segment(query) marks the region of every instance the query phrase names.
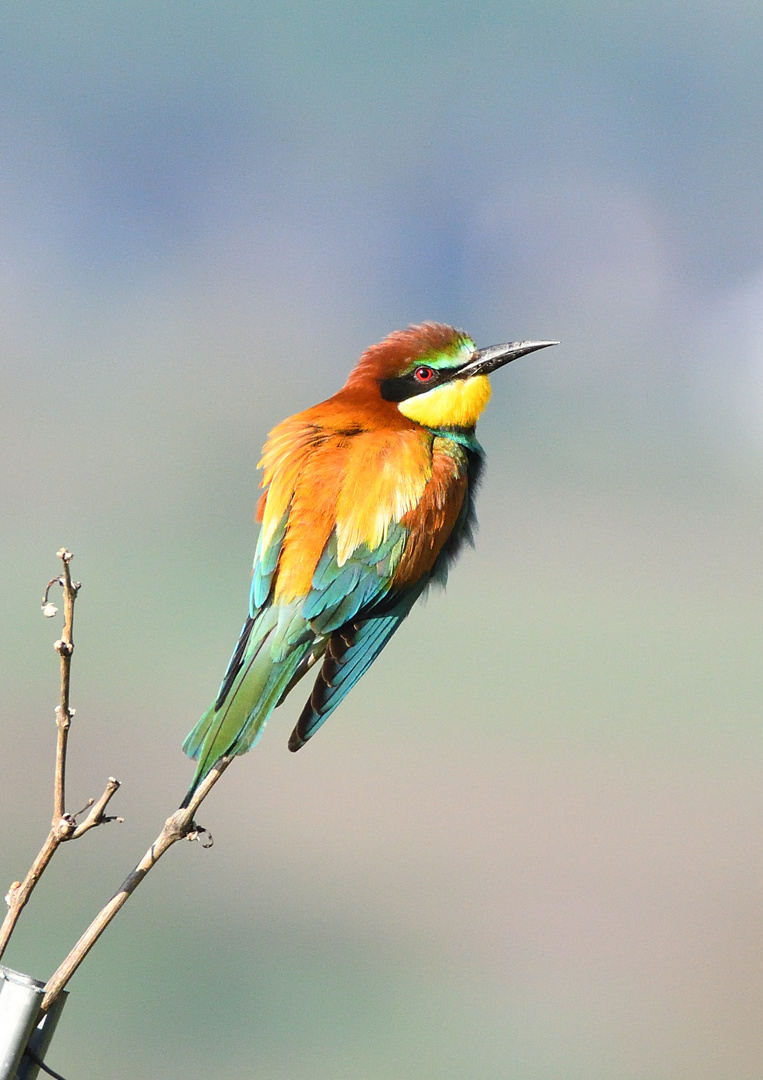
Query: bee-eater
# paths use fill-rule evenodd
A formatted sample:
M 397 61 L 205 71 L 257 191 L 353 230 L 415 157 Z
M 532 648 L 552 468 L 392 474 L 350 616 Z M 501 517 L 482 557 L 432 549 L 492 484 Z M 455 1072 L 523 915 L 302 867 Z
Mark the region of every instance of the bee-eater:
M 512 342 L 479 350 L 464 332 L 439 323 L 426 323 L 393 333 L 365 351 L 342 389 L 329 399 L 283 421 L 270 432 L 259 466 L 263 471 L 257 517 L 261 524 L 252 573 L 249 613 L 215 701 L 185 740 L 183 750 L 198 763 L 188 797 L 222 756 L 242 754 L 254 745 L 271 713 L 312 666 L 322 661 L 315 683 L 290 738 L 289 749 L 295 752 L 307 742 L 377 657 L 419 597 L 432 582 L 445 583 L 449 568 L 465 541 L 471 542 L 475 522 L 473 500 L 484 457 L 474 428 L 491 395 L 488 374 L 514 359 L 557 342 L 541 341 Z

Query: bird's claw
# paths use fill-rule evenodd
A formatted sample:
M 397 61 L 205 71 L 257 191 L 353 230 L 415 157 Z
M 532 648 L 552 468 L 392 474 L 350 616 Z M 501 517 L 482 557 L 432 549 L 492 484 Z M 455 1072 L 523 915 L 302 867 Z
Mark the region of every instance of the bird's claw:
M 203 848 L 210 848 L 214 845 L 214 840 L 210 831 L 204 827 L 194 822 L 193 821 L 186 835 L 186 839 L 190 841 L 196 841 L 200 842 Z

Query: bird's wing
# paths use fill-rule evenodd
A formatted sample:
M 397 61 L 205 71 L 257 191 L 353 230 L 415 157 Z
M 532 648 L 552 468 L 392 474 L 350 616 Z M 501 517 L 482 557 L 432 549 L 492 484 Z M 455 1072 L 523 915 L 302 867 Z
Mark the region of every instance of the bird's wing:
M 265 530 L 261 529 L 258 539 L 253 565 L 250 595 L 250 616 L 254 617 L 267 601 L 280 556 L 288 522 L 288 508 L 278 520 L 272 532 L 267 537 Z
M 325 721 L 370 666 L 408 613 L 423 588 L 423 583 L 420 590 L 402 595 L 388 613 L 365 619 L 359 618 L 332 632 L 327 644 L 322 666 L 312 690 L 289 740 L 289 749 L 295 751 L 305 744 Z
M 397 524 L 390 525 L 386 537 L 372 550 L 360 543 L 347 560 L 339 565 L 336 530 L 330 537 L 313 572 L 308 596 L 285 602 L 276 602 L 274 584 L 288 521 L 288 512 L 270 532 L 269 542 L 263 545 L 261 532 L 254 563 L 249 615 L 245 623 L 213 706 L 204 714 L 184 743 L 185 753 L 198 760 L 196 783 L 221 755 L 243 753 L 256 743 L 271 712 L 324 652 L 334 631 L 366 613 L 385 598 L 408 537 L 408 530 Z M 392 633 L 391 628 L 358 672 L 357 679 Z
M 302 606 L 302 614 L 320 634 L 326 635 L 352 620 L 361 612 L 369 611 L 388 591 L 408 539 L 408 530 L 398 523 L 389 523 L 386 535 L 373 548 L 364 543 L 358 544 L 347 559 L 341 563 L 338 555 L 339 541 L 336 530 L 330 537 L 313 573 L 311 589 Z
M 246 621 L 216 701 L 201 718 L 184 743 L 183 750 L 198 762 L 193 787 L 223 754 L 242 754 L 254 745 L 270 715 L 305 658 L 314 647 L 316 636 L 301 615 L 297 602 L 287 605 L 266 605 Z
M 302 606 L 302 616 L 309 620 L 311 627 L 324 637 L 323 663 L 308 701 L 292 734 L 289 745 L 293 751 L 303 745 L 328 717 L 368 668 L 405 617 L 425 586 L 425 579 L 418 586 L 400 593 L 393 588 L 394 575 L 409 542 L 410 530 L 397 522 L 388 527 L 387 536 L 372 550 L 364 544 L 358 545 L 348 559 L 340 565 L 337 552 L 339 543 L 335 532 L 330 539 L 313 576 L 313 588 Z

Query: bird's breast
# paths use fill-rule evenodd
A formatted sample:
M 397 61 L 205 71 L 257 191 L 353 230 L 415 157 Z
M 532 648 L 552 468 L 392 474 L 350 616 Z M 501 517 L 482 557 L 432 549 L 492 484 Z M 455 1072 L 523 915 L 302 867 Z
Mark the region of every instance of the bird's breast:
M 465 449 L 451 439 L 436 437 L 433 441 L 431 475 L 417 505 L 401 519 L 401 524 L 409 531 L 408 540 L 393 580 L 394 587 L 405 588 L 413 585 L 431 572 L 444 547 L 461 520 L 466 501 L 469 497 L 468 456 Z

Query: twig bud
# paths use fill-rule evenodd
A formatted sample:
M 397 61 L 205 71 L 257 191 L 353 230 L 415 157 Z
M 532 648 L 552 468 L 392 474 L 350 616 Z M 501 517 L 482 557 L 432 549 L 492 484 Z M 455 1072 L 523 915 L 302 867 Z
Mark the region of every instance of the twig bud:
M 10 906 L 13 901 L 14 894 L 21 886 L 21 882 L 15 880 L 11 885 L 4 899 L 7 906 Z

